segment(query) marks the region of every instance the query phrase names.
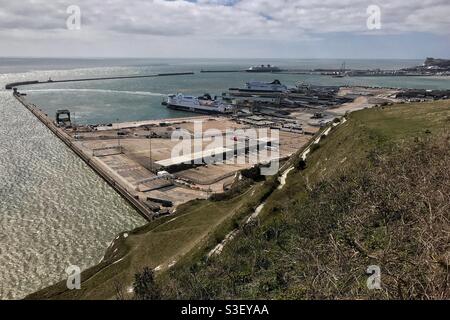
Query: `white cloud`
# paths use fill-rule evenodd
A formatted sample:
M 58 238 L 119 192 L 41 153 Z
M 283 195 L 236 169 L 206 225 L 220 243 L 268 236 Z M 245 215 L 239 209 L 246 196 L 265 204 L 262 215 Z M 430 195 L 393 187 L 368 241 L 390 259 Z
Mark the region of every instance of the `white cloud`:
M 247 40 L 254 41 L 303 41 L 324 37 L 330 33 L 342 33 L 352 35 L 370 34 L 381 35 L 417 32 L 427 32 L 433 34 L 450 35 L 450 3 L 446 0 L 376 0 L 323 0 L 319 1 L 305 0 L 175 0 L 171 1 L 159 0 L 25 0 L 18 1 L 0 0 L 0 42 L 6 43 L 23 39 L 41 39 L 98 43 L 137 41 L 179 42 L 185 45 L 197 41 Z M 66 30 L 66 8 L 70 5 L 80 5 L 82 16 L 82 30 L 76 33 Z M 366 8 L 373 4 L 380 5 L 382 29 L 375 32 L 367 29 L 366 24 L 367 15 Z
M 72 1 L 60 0 L 51 2 L 42 0 L 27 0 L 16 2 L 0 0 L 0 29 L 7 30 L 13 29 L 50 31 L 65 28 L 66 8 L 73 3 L 81 7 L 84 27 L 93 31 L 175 36 L 186 35 L 213 37 L 273 37 L 277 38 L 303 36 L 310 33 L 345 32 L 366 32 L 366 8 L 374 1 L 354 0 L 324 0 L 319 2 L 307 0 L 201 0 L 196 2 L 177 0 L 173 1 L 155 0 L 151 1 L 137 0 L 122 1 L 118 0 L 100 1 L 86 0 Z M 381 8 L 384 32 L 405 32 L 424 31 L 436 33 L 450 33 L 450 2 L 435 0 L 413 1 L 395 0 L 393 1 L 375 1 Z

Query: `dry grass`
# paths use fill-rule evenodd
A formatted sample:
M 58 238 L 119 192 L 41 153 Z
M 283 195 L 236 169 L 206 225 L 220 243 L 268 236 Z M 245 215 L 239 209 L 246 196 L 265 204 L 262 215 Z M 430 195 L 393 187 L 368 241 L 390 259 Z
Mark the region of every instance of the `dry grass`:
M 190 268 L 173 272 L 165 291 L 165 298 L 213 299 L 218 298 L 340 299 L 450 299 L 449 280 L 450 242 L 450 142 L 448 134 L 409 143 L 397 144 L 393 152 L 372 153 L 369 163 L 338 173 L 334 177 L 318 183 L 302 202 L 291 198 L 269 223 L 249 230 L 234 241 L 219 258 Z M 380 265 L 382 290 L 369 290 L 366 284 L 368 276 L 365 272 L 369 265 Z
M 399 299 L 450 299 L 449 280 L 450 244 L 450 145 L 448 136 L 442 136 L 434 140 L 428 139 L 412 145 L 402 146 L 392 154 L 386 155 L 374 154 L 372 160 L 373 166 L 361 167 L 339 177 L 322 182 L 312 192 L 309 200 L 305 205 L 287 207 L 287 211 L 302 212 L 292 220 L 299 235 L 297 249 L 281 257 L 288 263 L 308 262 L 303 273 L 302 287 L 307 282 L 304 294 L 309 298 L 376 298 Z M 382 291 L 367 290 L 365 270 L 370 265 L 380 265 L 382 274 Z

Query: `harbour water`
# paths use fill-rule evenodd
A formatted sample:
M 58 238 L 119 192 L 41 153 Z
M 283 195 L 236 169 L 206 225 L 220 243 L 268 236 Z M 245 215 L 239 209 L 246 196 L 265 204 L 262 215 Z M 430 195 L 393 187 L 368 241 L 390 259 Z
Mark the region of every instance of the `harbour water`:
M 195 71 L 195 75 L 189 76 L 49 84 L 22 87 L 21 91 L 26 92 L 30 101 L 38 105 L 51 116 L 59 109 L 69 109 L 78 123 L 104 123 L 189 116 L 193 114 L 171 110 L 160 105 L 166 94 L 175 92 L 218 95 L 230 87 L 241 87 L 249 80 L 273 81 L 275 77 L 288 86 L 293 86 L 300 81 L 322 85 L 359 85 L 438 89 L 450 89 L 450 78 L 418 77 L 337 78 L 315 75 L 256 74 L 236 73 L 199 73 L 203 69 L 244 69 L 253 64 L 270 63 L 285 68 L 338 68 L 343 61 L 337 60 L 273 60 L 269 61 L 251 60 L 165 60 L 159 59 L 137 60 L 117 59 L 113 60 L 39 59 L 0 59 L 0 172 L 0 299 L 21 298 L 28 294 L 64 278 L 66 269 L 71 263 L 84 269 L 99 262 L 105 250 L 117 233 L 134 228 L 145 223 L 138 213 L 79 159 L 30 113 L 13 98 L 10 92 L 3 90 L 5 83 L 26 80 L 66 79 L 104 76 L 141 75 L 157 73 Z M 417 65 L 423 61 L 409 60 L 385 60 L 375 61 L 354 60 L 346 62 L 349 68 L 398 68 Z
M 82 270 L 99 262 L 109 244 L 119 232 L 132 229 L 145 223 L 144 219 L 123 199 L 88 167 L 31 114 L 11 96 L 10 92 L 1 91 L 0 96 L 0 234 L 0 299 L 17 299 L 62 279 L 66 276 L 65 269 L 70 265 L 78 265 Z

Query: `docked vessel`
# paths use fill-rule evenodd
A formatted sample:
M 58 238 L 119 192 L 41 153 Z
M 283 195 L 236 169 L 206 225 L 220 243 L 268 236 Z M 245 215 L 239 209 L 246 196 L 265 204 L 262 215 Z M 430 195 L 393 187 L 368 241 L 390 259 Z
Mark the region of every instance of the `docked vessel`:
M 261 73 L 266 72 L 278 72 L 282 71 L 279 67 L 273 66 L 272 67 L 269 63 L 268 65 L 253 66 L 246 70 L 246 72 L 257 72 Z
M 275 80 L 272 82 L 267 82 L 255 81 L 247 82 L 245 88 L 230 88 L 227 95 L 229 98 L 238 102 L 240 101 L 268 103 L 279 103 L 280 100 L 283 94 L 289 91 L 287 86 L 283 85 L 279 80 Z
M 233 110 L 233 106 L 225 103 L 215 97 L 214 99 L 208 94 L 198 97 L 192 96 L 188 96 L 181 93 L 176 94 L 168 95 L 167 100 L 164 104 L 169 108 L 173 109 L 193 112 L 210 114 L 219 113 L 223 114 L 227 113 L 231 113 Z
M 247 82 L 245 88 L 231 88 L 228 90 L 232 93 L 238 93 L 261 94 L 278 94 L 289 91 L 288 90 L 287 86 L 283 85 L 279 80 L 275 80 L 272 82 L 267 82 L 255 81 Z
M 335 71 L 332 75 L 333 78 L 342 78 L 346 76 L 347 76 L 347 72 L 345 63 L 344 61 L 341 67 L 340 71 L 336 72 Z

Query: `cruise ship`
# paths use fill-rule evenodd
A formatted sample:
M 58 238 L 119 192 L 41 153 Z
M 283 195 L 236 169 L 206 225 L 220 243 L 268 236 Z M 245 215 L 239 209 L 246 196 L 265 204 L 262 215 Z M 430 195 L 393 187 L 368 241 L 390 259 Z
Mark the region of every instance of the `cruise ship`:
M 261 73 L 268 72 L 278 72 L 282 71 L 279 67 L 273 66 L 272 67 L 269 63 L 267 66 L 263 65 L 257 66 L 253 66 L 246 70 L 246 72 L 257 72 Z
M 193 112 L 210 114 L 219 113 L 221 114 L 230 113 L 233 111 L 233 106 L 225 103 L 215 97 L 214 99 L 208 94 L 198 97 L 185 95 L 181 93 L 176 94 L 168 95 L 167 100 L 164 104 L 169 108 L 173 109 Z
M 255 81 L 247 82 L 245 88 L 231 88 L 228 90 L 232 93 L 239 93 L 262 94 L 266 93 L 271 94 L 276 93 L 274 94 L 279 94 L 288 91 L 287 86 L 283 85 L 279 80 L 275 80 L 272 82 L 267 82 Z

